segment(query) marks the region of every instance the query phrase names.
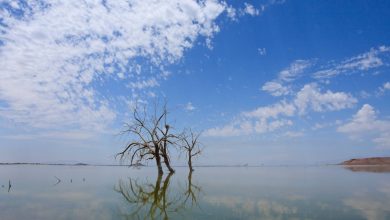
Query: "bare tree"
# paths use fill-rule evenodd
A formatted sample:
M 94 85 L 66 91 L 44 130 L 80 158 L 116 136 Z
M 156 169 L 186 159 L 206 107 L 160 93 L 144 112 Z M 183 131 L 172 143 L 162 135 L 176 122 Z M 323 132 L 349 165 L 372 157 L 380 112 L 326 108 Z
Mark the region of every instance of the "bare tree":
M 185 151 L 186 156 L 188 160 L 188 166 L 190 170 L 190 172 L 194 171 L 192 164 L 192 160 L 195 156 L 199 155 L 202 151 L 200 147 L 200 144 L 198 140 L 200 136 L 200 133 L 196 133 L 189 129 L 189 131 L 184 133 L 182 137 L 182 141 L 183 143 L 182 147 Z
M 158 106 L 156 103 L 154 111 L 154 114 L 148 114 L 145 107 L 141 113 L 140 113 L 137 107 L 134 109 L 133 116 L 133 122 L 125 124 L 126 128 L 121 134 L 128 134 L 133 138 L 126 146 L 123 151 L 119 152 L 116 156 L 122 160 L 126 158 L 130 158 L 130 165 L 138 165 L 147 160 L 155 160 L 159 174 L 163 174 L 162 161 L 171 173 L 175 172 L 170 164 L 169 147 L 176 144 L 179 136 L 171 133 L 170 125 L 167 122 L 167 118 L 168 112 L 165 103 L 163 106 L 161 111 L 158 111 Z

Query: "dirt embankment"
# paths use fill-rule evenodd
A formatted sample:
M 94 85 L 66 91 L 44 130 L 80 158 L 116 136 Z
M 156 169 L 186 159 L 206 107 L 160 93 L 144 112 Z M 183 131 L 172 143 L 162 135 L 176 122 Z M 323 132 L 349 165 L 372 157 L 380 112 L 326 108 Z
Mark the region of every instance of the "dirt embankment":
M 374 157 L 370 158 L 365 158 L 353 159 L 342 162 L 341 165 L 349 165 L 347 166 L 354 165 L 390 165 L 390 157 Z

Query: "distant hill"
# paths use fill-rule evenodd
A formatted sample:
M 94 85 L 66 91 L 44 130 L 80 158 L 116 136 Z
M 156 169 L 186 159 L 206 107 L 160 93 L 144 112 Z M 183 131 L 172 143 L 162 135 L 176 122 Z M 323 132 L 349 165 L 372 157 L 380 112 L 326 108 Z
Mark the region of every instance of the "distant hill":
M 353 159 L 342 162 L 341 165 L 390 165 L 390 157 L 373 157 L 371 158 L 365 158 Z
M 88 164 L 84 163 L 77 163 L 73 165 L 77 166 L 88 166 Z

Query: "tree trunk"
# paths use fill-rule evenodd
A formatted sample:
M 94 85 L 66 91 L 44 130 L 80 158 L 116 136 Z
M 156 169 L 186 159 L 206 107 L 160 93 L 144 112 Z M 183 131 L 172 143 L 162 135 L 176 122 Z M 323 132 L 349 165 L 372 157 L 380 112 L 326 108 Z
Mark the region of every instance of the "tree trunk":
M 167 207 L 168 209 L 170 204 L 167 200 L 167 190 L 169 187 L 169 185 L 170 179 L 173 174 L 174 173 L 169 173 L 165 179 L 163 185 L 161 189 L 162 203 L 161 211 L 162 210 L 164 214 L 164 220 L 168 220 L 169 218 L 168 219 Z
M 162 174 L 158 174 L 156 181 L 154 192 L 154 199 L 156 200 L 158 197 L 161 186 L 162 179 L 163 175 Z
M 155 219 L 155 215 L 154 217 L 155 212 L 154 210 L 158 207 L 159 207 L 160 194 L 162 179 L 163 175 L 162 173 L 158 173 L 158 174 L 155 186 L 154 185 L 153 199 L 153 203 L 152 203 L 149 211 L 148 214 L 149 219 Z
M 193 173 L 191 169 L 188 174 L 188 178 L 187 176 L 188 180 L 188 190 L 190 191 L 191 190 L 192 182 L 192 173 Z
M 158 174 L 160 174 L 158 175 L 163 174 L 162 164 L 161 163 L 161 159 L 158 146 L 156 147 L 155 145 L 155 157 L 156 163 L 158 170 Z
M 188 151 L 188 164 L 190 171 L 190 172 L 194 171 L 193 167 L 192 166 L 192 156 L 191 151 L 192 150 Z
M 169 158 L 167 150 L 167 139 L 164 139 L 162 149 L 162 155 L 164 159 L 164 162 L 166 166 L 170 172 L 170 173 L 174 173 L 176 171 L 171 167 Z M 166 126 L 166 131 L 164 135 L 166 137 L 168 133 L 169 127 Z
M 156 157 L 156 163 L 158 170 L 158 174 L 163 174 L 163 171 L 161 163 L 161 159 L 158 155 L 158 157 Z
M 166 153 L 163 154 L 164 162 L 166 166 L 170 172 L 170 173 L 174 173 L 175 171 L 171 166 L 169 160 L 169 159 Z

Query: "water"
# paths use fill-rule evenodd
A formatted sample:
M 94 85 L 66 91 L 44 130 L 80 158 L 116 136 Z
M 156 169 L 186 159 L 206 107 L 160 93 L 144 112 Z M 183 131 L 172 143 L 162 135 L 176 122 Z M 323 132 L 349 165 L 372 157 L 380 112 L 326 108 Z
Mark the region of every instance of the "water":
M 390 174 L 388 170 L 364 169 L 350 170 L 337 166 L 303 167 L 276 167 L 198 168 L 191 175 L 186 168 L 177 168 L 177 172 L 173 175 L 158 176 L 153 168 L 146 167 L 138 170 L 124 167 L 63 166 L 0 166 L 0 220 L 27 219 L 189 219 L 371 219 L 390 219 Z

